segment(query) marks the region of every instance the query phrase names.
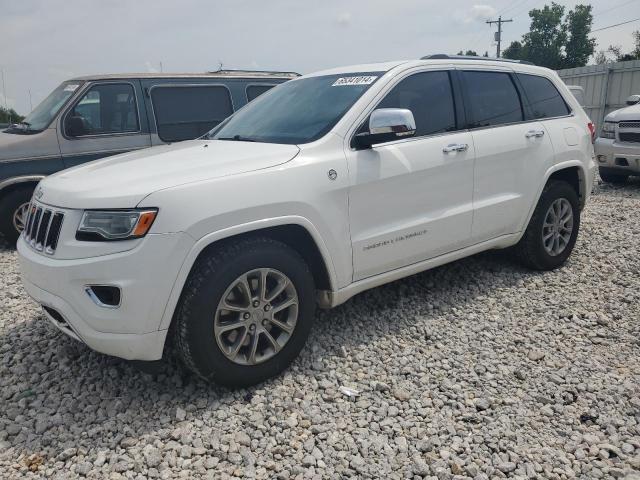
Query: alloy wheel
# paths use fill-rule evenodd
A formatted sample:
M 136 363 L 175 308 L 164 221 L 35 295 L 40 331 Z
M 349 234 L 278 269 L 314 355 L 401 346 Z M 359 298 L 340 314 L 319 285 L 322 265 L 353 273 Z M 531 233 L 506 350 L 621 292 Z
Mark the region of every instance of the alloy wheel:
M 278 354 L 291 338 L 297 322 L 299 301 L 297 292 L 291 280 L 283 273 L 277 270 L 268 268 L 261 268 L 247 272 L 240 276 L 227 288 L 218 305 L 214 321 L 214 333 L 216 341 L 223 354 L 232 362 L 242 365 L 254 365 L 265 362 Z

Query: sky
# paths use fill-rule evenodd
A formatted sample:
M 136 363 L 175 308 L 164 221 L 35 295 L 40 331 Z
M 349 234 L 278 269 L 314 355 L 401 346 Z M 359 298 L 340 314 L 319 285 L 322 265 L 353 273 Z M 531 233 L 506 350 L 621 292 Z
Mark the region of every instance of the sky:
M 164 72 L 201 72 L 229 68 L 282 70 L 306 73 L 336 66 L 390 60 L 417 58 L 430 53 L 452 53 L 470 49 L 495 55 L 494 29 L 484 22 L 499 15 L 515 21 L 504 25 L 503 48 L 529 30 L 529 9 L 543 6 L 551 0 L 400 0 L 172 0 L 0 0 L 0 68 L 4 73 L 4 88 L 0 82 L 0 104 L 6 104 L 25 115 L 64 79 L 86 74 L 160 71 L 160 63 Z M 595 29 L 640 17 L 640 0 L 592 0 Z M 612 44 L 631 50 L 633 43 L 631 32 L 640 29 L 640 21 L 594 33 L 600 50 Z M 578 3 L 574 0 L 556 0 L 570 9 Z

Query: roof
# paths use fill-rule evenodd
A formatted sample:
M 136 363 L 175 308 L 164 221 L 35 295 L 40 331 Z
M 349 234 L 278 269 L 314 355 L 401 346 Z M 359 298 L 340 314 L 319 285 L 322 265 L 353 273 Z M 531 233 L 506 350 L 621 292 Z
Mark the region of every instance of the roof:
M 214 72 L 192 73 L 129 73 L 107 74 L 99 74 L 76 77 L 70 80 L 79 80 L 86 81 L 143 78 L 160 79 L 164 78 L 168 79 L 173 78 L 244 78 L 253 79 L 258 78 L 263 79 L 267 78 L 280 79 L 291 79 L 300 76 L 300 74 L 293 72 L 260 71 L 240 70 L 222 70 Z
M 534 72 L 548 69 L 536 66 L 528 62 L 524 62 L 498 58 L 462 56 L 452 55 L 438 54 L 417 59 L 355 65 L 334 68 L 313 73 L 305 76 L 306 77 L 328 75 L 382 72 L 387 72 L 397 67 L 411 68 L 426 65 L 462 65 L 467 66 L 474 65 L 491 66 L 514 69 L 524 72 Z

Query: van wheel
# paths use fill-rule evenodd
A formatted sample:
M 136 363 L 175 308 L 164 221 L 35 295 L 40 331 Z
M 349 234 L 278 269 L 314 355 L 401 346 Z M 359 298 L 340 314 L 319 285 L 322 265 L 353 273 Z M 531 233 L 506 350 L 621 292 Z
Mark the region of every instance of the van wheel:
M 602 180 L 607 183 L 621 185 L 626 183 L 629 175 L 622 173 L 623 174 L 617 173 L 613 173 L 609 170 L 603 167 L 599 167 L 599 175 Z
M 176 315 L 176 341 L 178 353 L 187 367 L 205 380 L 230 387 L 245 387 L 261 382 L 282 372 L 296 358 L 303 347 L 310 332 L 315 312 L 315 288 L 312 274 L 299 254 L 283 243 L 267 238 L 254 238 L 227 244 L 206 254 L 199 260 L 186 283 Z
M 8 242 L 14 244 L 24 228 L 29 205 L 33 191 L 33 187 L 21 187 L 13 190 L 3 196 L 0 200 L 0 232 Z
M 537 270 L 553 270 L 563 265 L 571 254 L 577 238 L 580 224 L 580 212 L 578 196 L 573 187 L 565 181 L 550 181 L 544 189 L 524 235 L 515 248 L 516 254 L 523 263 L 530 268 Z

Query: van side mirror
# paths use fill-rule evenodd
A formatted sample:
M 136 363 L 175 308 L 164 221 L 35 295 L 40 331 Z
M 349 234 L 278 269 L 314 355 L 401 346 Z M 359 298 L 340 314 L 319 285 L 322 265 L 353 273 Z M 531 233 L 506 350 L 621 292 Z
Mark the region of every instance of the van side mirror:
M 373 111 L 369 119 L 369 131 L 358 134 L 354 137 L 354 146 L 359 149 L 369 148 L 375 144 L 382 143 L 415 135 L 416 129 L 416 123 L 412 112 L 408 109 L 392 108 L 381 108 Z
M 636 95 L 632 95 L 627 98 L 626 103 L 629 106 L 638 104 L 640 101 L 640 95 L 634 94 Z
M 72 116 L 66 118 L 65 125 L 65 131 L 67 135 L 72 137 L 76 137 L 83 136 L 89 133 L 85 127 L 84 120 L 81 116 Z

